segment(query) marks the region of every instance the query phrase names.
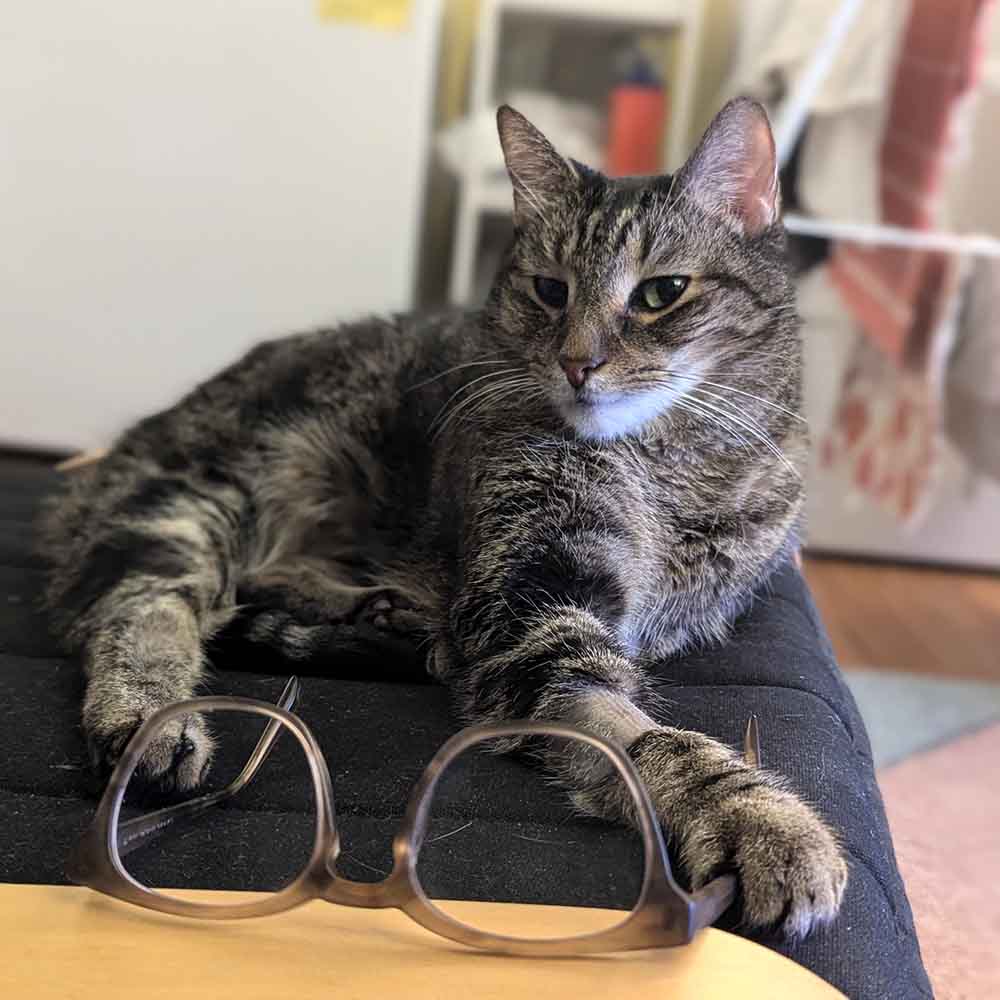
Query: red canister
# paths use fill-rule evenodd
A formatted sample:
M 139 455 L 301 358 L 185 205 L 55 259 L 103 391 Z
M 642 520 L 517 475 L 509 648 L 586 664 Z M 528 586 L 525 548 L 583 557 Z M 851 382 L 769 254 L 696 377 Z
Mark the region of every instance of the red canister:
M 660 171 L 662 164 L 662 147 L 667 111 L 667 95 L 662 87 L 645 84 L 624 83 L 612 89 L 609 100 L 608 141 L 606 169 L 611 176 L 655 174 Z

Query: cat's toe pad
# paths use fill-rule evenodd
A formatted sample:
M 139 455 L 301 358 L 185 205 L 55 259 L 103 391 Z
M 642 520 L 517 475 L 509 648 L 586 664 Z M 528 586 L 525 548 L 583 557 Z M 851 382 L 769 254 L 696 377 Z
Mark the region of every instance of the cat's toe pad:
M 214 740 L 202 716 L 192 713 L 186 716 L 171 718 L 155 732 L 145 748 L 132 777 L 145 784 L 158 786 L 166 791 L 189 791 L 201 784 L 208 772 L 214 751 Z M 133 712 L 126 722 L 119 718 L 87 726 L 87 740 L 92 762 L 100 775 L 108 775 L 113 770 L 125 749 L 144 719 L 142 714 Z
M 399 595 L 386 592 L 382 594 L 368 603 L 362 611 L 361 618 L 374 628 L 380 631 L 403 636 L 408 636 L 424 631 L 426 627 L 426 617 L 413 605 Z
M 145 749 L 137 771 L 139 777 L 172 790 L 188 791 L 201 784 L 208 771 L 214 749 L 214 741 L 202 717 L 196 713 L 185 717 L 171 719 L 164 727 L 158 730 L 153 740 Z

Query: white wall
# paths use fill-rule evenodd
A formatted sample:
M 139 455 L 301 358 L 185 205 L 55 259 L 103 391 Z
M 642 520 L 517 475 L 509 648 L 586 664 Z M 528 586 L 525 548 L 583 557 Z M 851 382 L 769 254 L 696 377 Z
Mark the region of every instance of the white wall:
M 160 407 L 261 338 L 340 318 L 409 306 L 431 116 L 437 0 L 420 0 L 408 31 L 396 32 L 319 21 L 313 0 L 87 0 L 7 5 L 0 35 L 0 434 L 0 443 L 61 448 L 97 446 L 136 417 Z

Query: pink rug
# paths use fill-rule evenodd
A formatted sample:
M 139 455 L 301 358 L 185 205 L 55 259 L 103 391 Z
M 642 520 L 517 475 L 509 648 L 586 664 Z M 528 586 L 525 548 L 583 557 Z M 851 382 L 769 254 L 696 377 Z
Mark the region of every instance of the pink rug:
M 989 1000 L 1000 997 L 1000 725 L 994 725 L 879 772 L 879 780 L 893 833 L 899 865 L 908 890 L 924 960 L 938 1000 Z

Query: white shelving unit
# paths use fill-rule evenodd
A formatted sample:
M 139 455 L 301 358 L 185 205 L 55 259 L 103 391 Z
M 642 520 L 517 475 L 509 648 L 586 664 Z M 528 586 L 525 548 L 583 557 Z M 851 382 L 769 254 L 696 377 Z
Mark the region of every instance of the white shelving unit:
M 505 30 L 512 20 L 537 21 L 571 30 L 606 31 L 611 36 L 627 33 L 670 33 L 673 37 L 673 68 L 668 80 L 669 118 L 665 132 L 663 161 L 667 170 L 680 165 L 688 138 L 696 59 L 701 21 L 701 0 L 506 0 L 485 0 L 482 8 L 470 90 L 470 114 L 493 108 L 503 99 L 503 84 L 498 80 Z M 451 302 L 467 305 L 474 300 L 478 272 L 480 239 L 484 221 L 490 217 L 501 219 L 510 216 L 512 201 L 510 185 L 505 175 L 494 177 L 471 170 L 459 178 L 459 194 L 449 291 Z

